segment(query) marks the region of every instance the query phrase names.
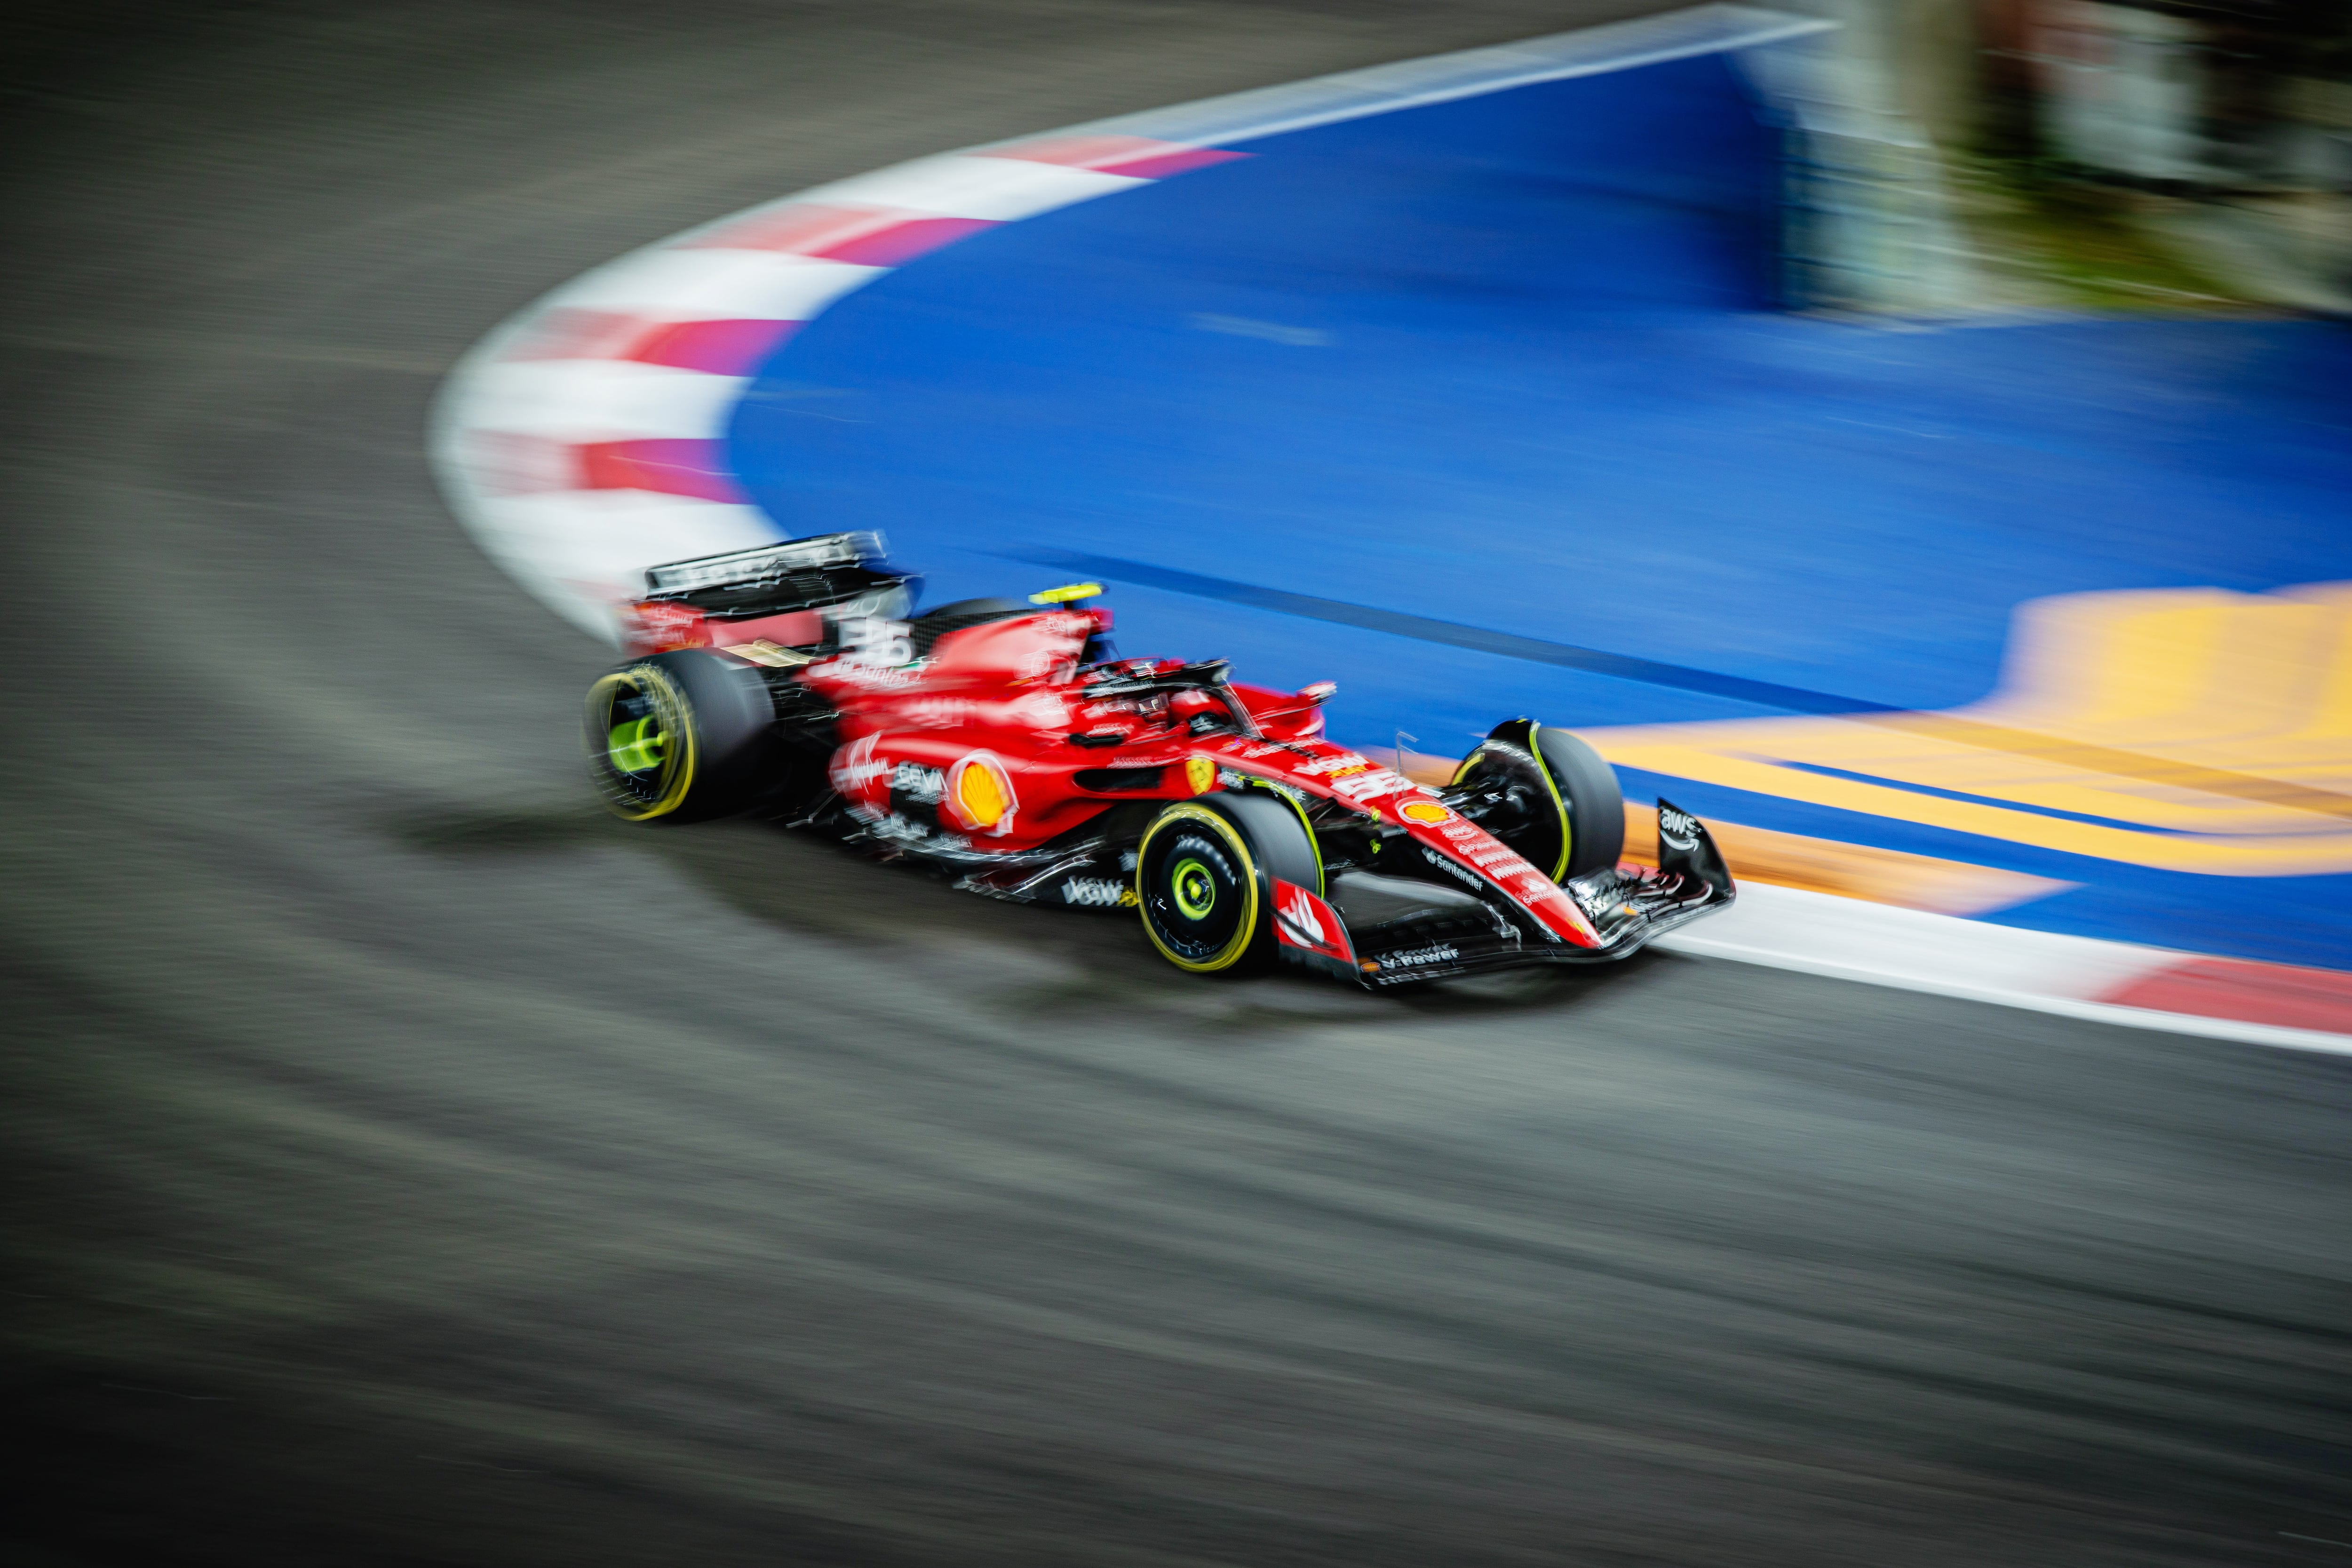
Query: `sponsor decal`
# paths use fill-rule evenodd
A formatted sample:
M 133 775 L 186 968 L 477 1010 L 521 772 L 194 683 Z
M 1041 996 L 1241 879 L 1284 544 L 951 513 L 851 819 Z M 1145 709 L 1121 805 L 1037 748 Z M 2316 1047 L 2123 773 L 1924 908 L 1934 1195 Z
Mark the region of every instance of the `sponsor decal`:
M 968 699 L 942 698 L 927 698 L 909 702 L 898 710 L 900 714 L 910 724 L 940 729 L 959 727 L 975 716 L 980 705 Z
M 809 675 L 823 679 L 836 680 L 875 689 L 894 689 L 917 685 L 924 677 L 924 672 L 918 667 L 887 668 L 862 665 L 836 658 L 808 667 Z
M 1435 850 L 1424 847 L 1420 851 L 1428 863 L 1475 889 L 1483 889 L 1485 884 L 1479 877 L 1457 864 L 1451 858 Z
M 1679 850 L 1689 851 L 1697 848 L 1699 826 L 1696 819 L 1682 811 L 1670 806 L 1660 807 L 1657 816 L 1657 829 L 1661 841 Z
M 896 813 L 880 813 L 866 807 L 856 807 L 854 812 L 867 825 L 867 831 L 876 838 L 926 852 L 946 852 L 970 849 L 970 842 L 959 836 L 938 831 L 927 824 L 919 823 Z
M 842 647 L 839 661 L 848 666 L 877 669 L 896 669 L 914 663 L 915 657 L 910 626 L 906 622 L 868 616 L 842 616 L 835 621 Z
M 710 640 L 701 614 L 687 606 L 656 602 L 635 604 L 623 612 L 633 649 L 639 652 L 655 652 L 706 645 Z
M 877 762 L 875 755 L 879 738 L 869 735 L 854 742 L 836 752 L 829 767 L 829 781 L 837 795 L 853 798 L 866 794 L 874 783 L 888 771 L 889 764 Z
M 1399 816 L 1409 822 L 1434 826 L 1454 820 L 1455 815 L 1443 805 L 1433 800 L 1423 799 L 1408 802 L 1399 808 Z
M 1403 952 L 1387 955 L 1381 963 L 1391 968 L 1420 966 L 1457 961 L 1460 956 L 1457 949 L 1450 944 L 1438 944 Z
M 1062 882 L 1061 890 L 1065 903 L 1075 906 L 1111 908 L 1134 906 L 1139 900 L 1134 889 L 1123 882 L 1105 878 L 1071 878 Z
M 1321 759 L 1300 765 L 1296 771 L 1304 775 L 1342 775 L 1364 772 L 1373 766 L 1365 758 L 1354 753 L 1345 753 L 1339 756 Z
M 1573 900 L 1558 888 L 1546 882 L 1541 888 L 1524 890 L 1519 895 L 1523 903 L 1532 910 L 1539 912 L 1549 910 L 1558 914 L 1565 924 L 1590 931 L 1590 923 Z M 1567 940 L 1547 921 L 1538 921 L 1539 932 L 1546 940 L 1558 943 Z
M 983 725 L 1057 730 L 1068 726 L 1068 705 L 1059 697 L 1041 691 L 1010 701 L 991 701 L 965 698 L 932 697 L 912 700 L 898 710 L 908 723 L 929 728 L 950 729 Z
M 1382 796 L 1415 791 L 1416 787 L 1408 780 L 1385 769 L 1369 766 L 1365 770 L 1332 779 L 1330 784 L 1333 794 L 1352 803 L 1360 805 Z
M 988 752 L 974 752 L 957 761 L 949 768 L 942 805 L 958 825 L 972 831 L 1002 836 L 1012 830 L 1019 802 L 1010 776 L 1001 761 Z
M 892 768 L 890 786 L 892 790 L 921 804 L 937 805 L 944 795 L 944 775 L 940 770 L 908 762 L 900 762 Z

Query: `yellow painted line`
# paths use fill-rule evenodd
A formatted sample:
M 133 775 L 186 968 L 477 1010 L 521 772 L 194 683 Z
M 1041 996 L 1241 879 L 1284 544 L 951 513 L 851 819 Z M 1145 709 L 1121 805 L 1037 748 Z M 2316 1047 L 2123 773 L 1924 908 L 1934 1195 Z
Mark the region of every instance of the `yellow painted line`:
M 2301 784 L 2290 779 L 2231 772 L 2178 757 L 2170 758 L 1980 722 L 1956 715 L 1912 714 L 1866 717 L 1864 721 L 1907 731 L 1967 745 L 2048 760 L 2087 772 L 2095 772 L 2352 820 L 2352 795 Z
M 1709 832 L 1738 883 L 1763 883 L 1955 916 L 1981 915 L 2063 891 L 2076 884 L 1963 862 L 1759 828 L 1708 816 Z M 1656 865 L 1655 813 L 1648 806 L 1627 803 L 1624 858 L 1639 864 Z M 1392 765 L 1416 782 L 1440 788 L 1451 781 L 1460 764 L 1458 760 L 1404 751 Z
M 1743 791 L 2074 854 L 2165 869 L 2222 875 L 2295 875 L 2352 871 L 2352 584 L 2324 584 L 2261 595 L 2204 588 L 2061 595 L 2020 606 L 2000 692 L 1983 702 L 1946 712 L 1795 718 L 1606 729 L 1583 733 L 1613 763 Z M 1961 801 L 1920 792 L 1927 788 L 1979 798 Z M 1812 767 L 1864 777 L 1828 777 Z
M 2077 884 L 1962 862 L 1759 828 L 1709 817 L 1709 832 L 1739 885 L 1763 883 L 1955 916 L 1982 915 L 2063 891 Z M 1652 809 L 1629 804 L 1626 808 L 1625 858 L 1643 865 L 1656 864 L 1655 816 Z

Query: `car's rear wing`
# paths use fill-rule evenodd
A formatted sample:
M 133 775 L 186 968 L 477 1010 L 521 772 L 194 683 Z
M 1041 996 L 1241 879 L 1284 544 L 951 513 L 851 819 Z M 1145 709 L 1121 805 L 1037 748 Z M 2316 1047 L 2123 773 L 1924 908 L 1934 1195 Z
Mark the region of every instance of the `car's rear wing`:
M 667 598 L 705 590 L 772 583 L 796 574 L 866 565 L 884 560 L 882 536 L 873 531 L 856 531 L 810 537 L 653 566 L 644 574 L 647 598 Z
M 911 584 L 915 577 L 888 564 L 880 534 L 870 531 L 852 531 L 805 538 L 654 566 L 646 571 L 644 604 L 680 605 L 707 616 L 739 618 L 850 605 L 884 591 Z M 908 601 L 899 595 L 889 601 L 898 607 L 887 613 L 901 613 Z

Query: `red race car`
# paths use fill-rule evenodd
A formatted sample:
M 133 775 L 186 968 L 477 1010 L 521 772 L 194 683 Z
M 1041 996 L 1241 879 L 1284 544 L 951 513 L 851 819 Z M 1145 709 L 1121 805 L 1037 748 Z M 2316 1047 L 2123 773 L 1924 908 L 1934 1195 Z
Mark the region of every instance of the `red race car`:
M 1666 930 L 1730 904 L 1735 886 L 1705 826 L 1660 801 L 1657 869 L 1619 865 L 1624 811 L 1613 772 L 1590 747 L 1566 732 L 1517 718 L 1497 725 L 1444 788 L 1428 789 L 1323 737 L 1328 681 L 1287 693 L 1231 681 L 1226 662 L 1114 658 L 1097 584 L 1051 589 L 1025 604 L 976 598 L 910 615 L 917 580 L 887 563 L 877 535 L 847 532 L 655 567 L 626 618 L 631 657 L 592 688 L 584 723 L 592 770 L 610 807 L 630 820 L 670 824 L 755 811 L 950 873 L 960 887 L 1004 900 L 1138 910 L 1150 942 L 1176 966 L 1204 973 L 1287 961 L 1377 987 L 1527 964 L 1619 960 Z

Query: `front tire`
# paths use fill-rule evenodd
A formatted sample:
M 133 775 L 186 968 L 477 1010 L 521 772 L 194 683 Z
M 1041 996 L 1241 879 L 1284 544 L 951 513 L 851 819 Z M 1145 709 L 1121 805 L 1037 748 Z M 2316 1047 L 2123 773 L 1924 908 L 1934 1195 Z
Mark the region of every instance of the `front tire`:
M 1617 865 L 1622 850 L 1624 818 L 1622 793 L 1612 768 L 1587 743 L 1564 730 L 1542 726 L 1522 717 L 1499 723 L 1456 773 L 1448 798 L 1458 800 L 1458 809 L 1559 883 Z
M 707 820 L 741 811 L 754 802 L 772 750 L 772 705 L 757 671 L 699 650 L 678 650 L 633 660 L 606 673 L 591 688 L 586 705 L 583 739 L 591 773 L 608 808 L 628 821 L 680 823 Z
M 1165 959 L 1192 973 L 1212 973 L 1263 968 L 1275 958 L 1274 882 L 1286 880 L 1320 894 L 1323 872 L 1312 837 L 1295 808 L 1284 800 L 1255 793 L 1219 795 L 1171 804 L 1147 826 L 1138 846 L 1136 877 L 1139 909 L 1147 935 Z

